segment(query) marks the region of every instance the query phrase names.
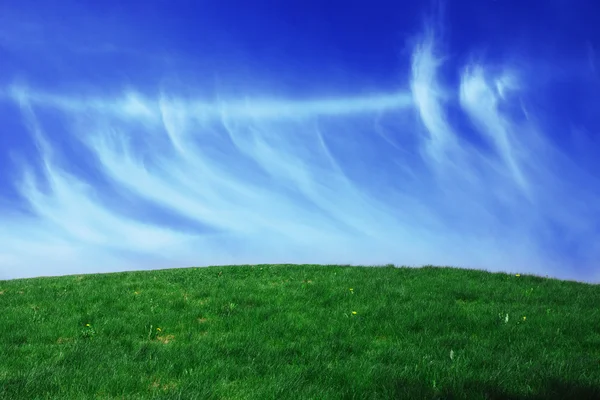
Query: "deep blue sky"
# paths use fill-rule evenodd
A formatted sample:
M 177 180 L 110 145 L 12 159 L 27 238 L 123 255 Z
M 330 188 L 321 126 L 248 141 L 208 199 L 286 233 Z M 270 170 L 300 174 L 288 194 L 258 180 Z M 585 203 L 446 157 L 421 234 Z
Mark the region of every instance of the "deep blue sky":
M 600 71 L 600 5 L 593 1 L 526 1 L 482 0 L 445 2 L 353 1 L 278 1 L 20 2 L 0 1 L 0 278 L 221 264 L 261 262 L 442 265 L 544 275 L 590 282 L 600 282 Z

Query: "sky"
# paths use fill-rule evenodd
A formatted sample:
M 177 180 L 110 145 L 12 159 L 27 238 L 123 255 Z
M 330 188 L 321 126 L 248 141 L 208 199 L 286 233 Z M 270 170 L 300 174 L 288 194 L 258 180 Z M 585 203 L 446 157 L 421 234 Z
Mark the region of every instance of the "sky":
M 223 0 L 122 2 L 113 0 L 40 2 L 0 0 L 0 279 L 237 264 L 294 263 L 419 266 L 433 265 L 542 276 L 600 284 L 600 24 L 600 4 L 592 0 L 339 1 L 335 0 L 237 1 Z

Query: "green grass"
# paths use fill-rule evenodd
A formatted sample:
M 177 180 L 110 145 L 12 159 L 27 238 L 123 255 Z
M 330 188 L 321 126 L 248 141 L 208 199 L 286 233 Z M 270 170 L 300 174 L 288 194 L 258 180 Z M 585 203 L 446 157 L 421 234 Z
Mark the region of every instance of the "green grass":
M 0 399 L 109 399 L 114 398 L 207 399 L 600 399 L 600 286 L 530 276 L 448 268 L 376 268 L 306 265 L 258 265 L 178 269 L 0 281 Z

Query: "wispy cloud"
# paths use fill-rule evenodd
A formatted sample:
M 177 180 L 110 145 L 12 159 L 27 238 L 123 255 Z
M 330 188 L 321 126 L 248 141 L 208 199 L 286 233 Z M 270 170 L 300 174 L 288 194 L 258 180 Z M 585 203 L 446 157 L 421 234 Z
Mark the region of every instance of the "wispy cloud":
M 117 96 L 46 91 L 17 84 L 3 89 L 0 100 L 19 105 L 22 120 L 39 150 L 37 155 L 14 165 L 21 178 L 13 183 L 29 212 L 4 207 L 0 232 L 0 278 L 233 263 L 294 262 L 369 264 L 395 263 L 411 265 L 432 264 L 531 273 L 583 280 L 598 279 L 585 272 L 600 255 L 600 235 L 589 216 L 600 216 L 597 186 L 578 186 L 572 182 L 596 182 L 563 153 L 540 126 L 543 116 L 527 103 L 527 87 L 513 66 L 472 62 L 453 72 L 461 75 L 456 88 L 439 78 L 449 67 L 430 29 L 415 46 L 403 90 L 352 97 L 332 97 L 303 101 L 281 98 L 201 99 L 163 89 L 155 97 L 128 89 Z M 171 219 L 152 217 L 140 220 L 135 211 L 153 206 L 185 221 L 176 226 Z M 66 157 L 58 139 L 80 155 L 75 160 Z M 557 248 L 566 243 L 579 243 L 568 255 Z

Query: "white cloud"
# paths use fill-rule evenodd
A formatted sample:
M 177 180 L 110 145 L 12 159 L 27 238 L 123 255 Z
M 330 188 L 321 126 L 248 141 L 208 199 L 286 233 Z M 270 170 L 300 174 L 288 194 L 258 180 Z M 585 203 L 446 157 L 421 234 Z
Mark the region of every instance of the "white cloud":
M 324 98 L 309 101 L 263 98 L 210 101 L 162 92 L 155 98 L 126 89 L 120 97 L 47 92 L 16 85 L 4 90 L 0 100 L 20 104 L 23 120 L 39 149 L 39 157 L 19 166 L 24 178 L 14 183 L 31 213 L 26 215 L 0 209 L 4 219 L 0 232 L 0 276 L 22 276 L 216 264 L 272 262 L 376 264 L 380 263 L 448 265 L 567 276 L 570 272 L 563 267 L 569 257 L 546 249 L 555 236 L 543 234 L 552 221 L 574 239 L 585 233 L 590 240 L 597 239 L 585 213 L 598 211 L 582 204 L 598 195 L 592 191 L 570 185 L 552 174 L 551 169 L 561 169 L 585 180 L 535 125 L 535 108 L 519 119 L 508 105 L 522 104 L 520 83 L 512 73 L 493 74 L 482 64 L 465 65 L 459 87 L 446 87 L 440 77 L 445 65 L 431 33 L 416 46 L 406 90 L 359 97 Z M 159 217 L 143 221 L 117 211 L 101 198 L 126 193 L 137 198 L 136 207 L 150 203 L 179 216 L 196 227 L 181 231 Z M 490 151 L 477 147 L 448 114 L 451 104 L 457 104 L 474 130 L 490 144 Z M 62 157 L 58 138 L 91 153 L 90 160 L 69 160 Z M 96 170 L 109 185 L 104 185 L 77 172 L 76 162 Z M 579 256 L 587 263 L 599 254 L 597 248 L 585 245 Z M 389 176 L 392 182 L 378 190 L 373 182 Z M 366 165 L 367 154 L 382 154 L 374 165 Z M 64 118 L 64 125 L 46 119 L 49 112 Z M 400 116 L 384 127 L 385 115 Z M 559 193 L 568 187 L 576 200 Z M 407 117 L 417 112 L 419 124 Z M 42 169 L 41 186 L 35 166 Z

